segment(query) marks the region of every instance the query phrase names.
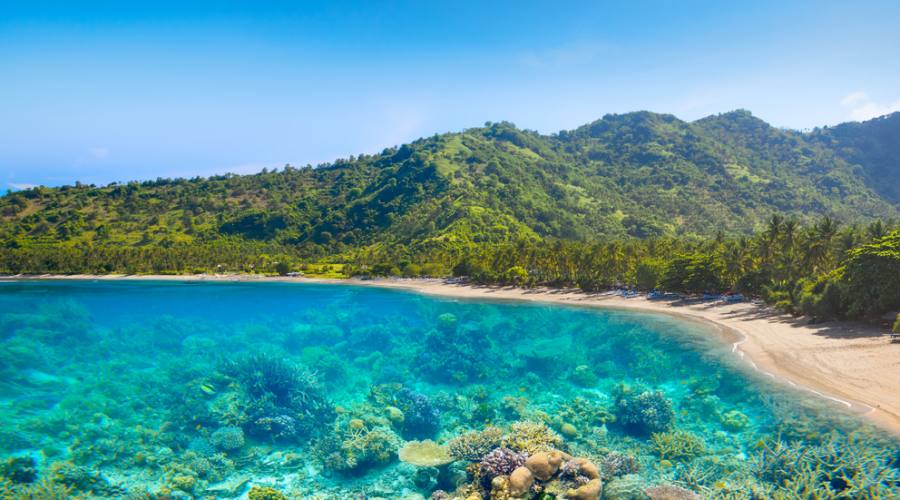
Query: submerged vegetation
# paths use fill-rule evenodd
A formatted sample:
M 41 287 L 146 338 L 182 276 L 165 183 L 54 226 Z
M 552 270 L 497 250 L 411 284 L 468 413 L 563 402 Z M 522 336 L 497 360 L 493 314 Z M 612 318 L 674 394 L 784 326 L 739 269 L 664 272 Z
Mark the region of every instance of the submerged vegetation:
M 0 283 L 0 419 L 0 497 L 187 498 L 191 497 L 320 498 L 544 499 L 659 498 L 891 498 L 900 492 L 899 444 L 827 400 L 761 380 L 733 362 L 715 340 L 676 319 L 620 312 L 599 312 L 557 307 L 456 302 L 379 289 L 321 285 L 37 282 Z M 463 362 L 441 367 L 460 355 Z

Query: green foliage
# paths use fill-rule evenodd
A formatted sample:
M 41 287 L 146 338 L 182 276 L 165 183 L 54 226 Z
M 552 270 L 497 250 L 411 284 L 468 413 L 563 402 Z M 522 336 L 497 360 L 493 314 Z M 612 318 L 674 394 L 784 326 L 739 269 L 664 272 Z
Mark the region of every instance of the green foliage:
M 635 277 L 634 282 L 640 289 L 649 290 L 656 288 L 660 282 L 666 269 L 666 263 L 659 259 L 645 259 L 638 263 L 635 270 Z
M 710 290 L 720 290 L 723 286 L 721 279 L 725 267 L 715 255 L 705 254 L 691 254 L 689 255 L 678 255 L 668 263 L 661 282 L 664 287 L 671 290 L 681 290 L 691 292 L 700 292 Z
M 900 302 L 900 229 L 872 243 L 863 245 L 852 250 L 843 270 L 843 277 L 841 281 L 847 297 L 848 312 L 850 316 L 875 317 L 896 307 Z
M 824 317 L 875 317 L 900 303 L 897 238 L 889 220 L 899 215 L 896 168 L 900 115 L 803 133 L 774 128 L 743 110 L 687 123 L 672 116 L 643 112 L 609 116 L 571 131 L 546 136 L 503 122 L 420 140 L 373 155 L 362 155 L 313 168 L 286 167 L 253 175 L 115 183 L 102 187 L 81 185 L 23 190 L 0 197 L 0 272 L 172 274 L 228 272 L 283 274 L 298 269 L 308 276 L 337 278 L 355 275 L 402 276 L 464 276 L 481 283 L 570 286 L 593 292 L 624 285 L 688 293 L 733 290 L 765 297 L 784 311 Z
M 586 239 L 604 237 L 650 237 L 748 232 L 763 224 L 768 214 L 778 211 L 807 220 L 818 214 L 829 214 L 854 223 L 898 215 L 895 184 L 878 179 L 877 175 L 895 176 L 886 166 L 895 158 L 900 115 L 806 134 L 774 128 L 742 110 L 688 123 L 671 116 L 644 112 L 609 116 L 577 129 L 547 136 L 503 122 L 423 139 L 373 155 L 360 155 L 315 168 L 286 167 L 253 175 L 115 183 L 101 187 L 81 185 L 20 191 L 0 197 L 0 239 L 8 249 L 45 244 L 150 247 L 214 241 L 229 237 L 299 247 L 302 255 L 332 255 L 377 243 L 446 245 L 498 243 L 539 238 Z

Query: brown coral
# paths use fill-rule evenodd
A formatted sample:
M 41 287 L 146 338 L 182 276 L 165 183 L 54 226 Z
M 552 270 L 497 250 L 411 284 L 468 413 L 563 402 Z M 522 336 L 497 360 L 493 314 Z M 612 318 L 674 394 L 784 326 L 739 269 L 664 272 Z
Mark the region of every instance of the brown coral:
M 422 467 L 435 467 L 447 464 L 454 461 L 445 448 L 430 440 L 422 441 L 410 441 L 404 447 L 400 449 L 398 454 L 401 461 Z
M 532 455 L 525 460 L 525 465 L 534 475 L 538 480 L 545 481 L 549 480 L 559 469 L 564 457 L 562 453 L 555 450 L 547 452 L 539 452 Z
M 598 478 L 589 480 L 589 482 L 575 489 L 570 489 L 566 494 L 566 499 L 577 500 L 598 500 L 599 498 L 602 486 L 602 481 Z
M 528 493 L 534 482 L 534 475 L 527 467 L 521 466 L 514 470 L 509 476 L 509 491 L 511 496 L 516 497 L 520 497 Z

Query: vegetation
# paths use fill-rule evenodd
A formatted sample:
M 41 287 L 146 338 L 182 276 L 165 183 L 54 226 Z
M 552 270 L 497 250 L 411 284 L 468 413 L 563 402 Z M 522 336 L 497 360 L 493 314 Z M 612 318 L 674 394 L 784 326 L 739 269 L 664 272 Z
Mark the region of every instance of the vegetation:
M 692 293 L 733 291 L 762 296 L 785 310 L 820 317 L 875 317 L 900 305 L 900 237 L 891 222 L 900 212 L 896 158 L 900 158 L 900 114 L 805 133 L 774 128 L 742 110 L 687 123 L 669 115 L 642 112 L 608 116 L 574 130 L 546 136 L 502 123 L 423 139 L 373 155 L 363 155 L 312 168 L 286 168 L 247 176 L 234 175 L 89 186 L 41 187 L 0 196 L 0 273 L 93 273 L 168 274 L 234 272 L 340 277 L 353 275 L 466 276 L 477 281 L 518 285 L 576 286 L 591 291 L 624 285 Z

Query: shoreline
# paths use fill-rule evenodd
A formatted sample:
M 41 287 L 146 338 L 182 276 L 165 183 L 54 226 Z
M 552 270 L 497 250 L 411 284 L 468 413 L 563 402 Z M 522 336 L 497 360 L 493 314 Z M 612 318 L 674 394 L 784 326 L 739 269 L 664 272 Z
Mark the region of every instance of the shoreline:
M 652 301 L 642 297 L 626 298 L 605 293 L 588 293 L 570 289 L 500 287 L 453 283 L 442 279 L 411 279 L 393 278 L 369 280 L 243 275 L 17 275 L 0 277 L 0 281 L 39 280 L 132 280 L 346 284 L 404 290 L 450 298 L 537 302 L 586 307 L 615 309 L 665 314 L 715 327 L 723 339 L 731 344 L 733 353 L 761 373 L 800 389 L 808 390 L 847 408 L 894 435 L 900 434 L 900 346 L 892 345 L 877 326 L 851 322 L 832 322 L 809 325 L 803 319 L 777 313 L 769 307 L 747 303 L 724 304 L 707 302 Z

